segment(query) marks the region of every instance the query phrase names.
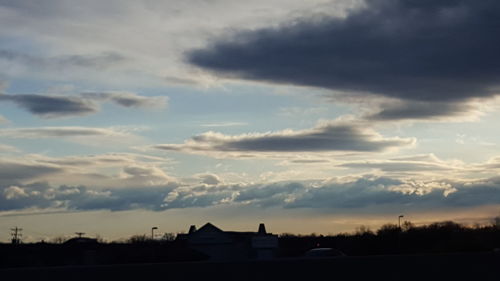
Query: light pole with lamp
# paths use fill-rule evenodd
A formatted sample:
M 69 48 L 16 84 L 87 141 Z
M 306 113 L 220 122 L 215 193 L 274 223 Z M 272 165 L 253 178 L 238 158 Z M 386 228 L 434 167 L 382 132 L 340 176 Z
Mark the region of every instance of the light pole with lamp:
M 152 227 L 151 230 L 151 239 L 154 240 L 154 230 L 157 230 L 159 228 L 157 227 Z
M 398 250 L 398 252 L 401 253 L 401 230 L 402 232 L 401 227 L 401 218 L 405 217 L 403 216 L 405 215 L 399 215 L 398 218 L 398 228 L 399 230 L 397 234 L 397 240 L 398 246 L 397 244 Z

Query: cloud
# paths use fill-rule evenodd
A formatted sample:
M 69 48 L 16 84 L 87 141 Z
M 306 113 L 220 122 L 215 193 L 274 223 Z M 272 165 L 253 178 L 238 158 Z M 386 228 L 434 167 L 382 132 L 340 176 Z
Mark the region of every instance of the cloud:
M 13 146 L 8 145 L 4 144 L 1 144 L 0 142 L 0 153 L 9 152 L 19 152 L 20 150 Z
M 8 82 L 4 80 L 0 80 L 0 92 L 2 92 L 7 88 L 9 83 Z
M 441 180 L 438 176 L 426 177 L 394 177 L 389 174 L 383 177 L 373 175 L 338 177 L 322 180 L 295 180 L 254 183 L 237 182 L 225 183 L 218 175 L 207 173 L 194 175 L 189 182 L 182 182 L 166 174 L 160 167 L 166 163 L 164 159 L 152 156 L 133 154 L 107 154 L 103 155 L 76 156 L 59 158 L 52 158 L 40 155 L 32 155 L 16 160 L 0 160 L 0 210 L 7 211 L 33 208 L 39 209 L 86 210 L 125 210 L 144 209 L 158 211 L 169 209 L 190 208 L 200 208 L 225 205 L 246 206 L 256 208 L 307 209 L 324 211 L 385 213 L 399 207 L 409 211 L 465 208 L 500 204 L 500 178 L 496 177 L 459 180 L 448 172 L 454 166 L 431 155 L 417 155 L 392 159 L 382 162 L 371 161 L 366 167 L 383 169 L 389 172 L 408 171 L 422 171 L 427 172 L 434 169 L 440 173 Z M 493 159 L 484 165 L 490 165 L 499 162 Z
M 160 168 L 154 165 L 149 165 L 142 163 L 135 163 L 123 167 L 123 172 L 120 177 L 118 182 L 122 181 L 122 185 L 126 184 L 129 186 L 151 186 L 166 185 L 170 183 L 173 184 L 176 182 L 176 179 L 168 175 Z
M 40 70 L 60 70 L 73 67 L 86 68 L 97 70 L 102 70 L 127 61 L 127 58 L 120 54 L 113 52 L 108 52 L 99 54 L 85 55 L 63 55 L 52 57 L 48 57 L 38 56 L 7 49 L 0 49 L 0 60 L 17 63 L 24 65 L 31 68 L 36 68 Z
M 355 124 L 350 124 L 332 121 L 321 124 L 311 129 L 295 131 L 289 130 L 276 132 L 245 134 L 234 136 L 228 136 L 220 133 L 210 132 L 195 136 L 188 140 L 183 144 L 162 144 L 154 146 L 156 149 L 206 154 L 212 152 L 230 154 L 239 153 L 246 157 L 260 153 L 285 153 L 308 152 L 379 152 L 387 149 L 408 146 L 413 144 L 416 140 L 408 138 L 385 138 L 373 131 Z
M 168 101 L 168 97 L 164 96 L 150 97 L 140 96 L 134 93 L 124 92 L 113 92 L 109 93 L 82 93 L 81 96 L 86 99 L 108 101 L 124 107 L 143 108 L 160 108 L 165 107 Z
M 484 113 L 482 113 L 480 104 L 476 101 L 453 102 L 447 101 L 414 101 L 394 100 L 390 102 L 385 102 L 379 105 L 380 109 L 365 115 L 363 119 L 370 120 L 381 121 L 404 120 L 419 120 L 452 121 L 450 120 L 459 121 L 476 120 Z
M 67 60 L 74 54 L 85 57 L 102 57 L 104 70 L 112 70 L 105 75 L 94 68 L 67 65 L 70 69 L 53 67 L 41 72 L 36 68 L 21 62 L 0 63 L 11 67 L 8 72 L 16 79 L 20 73 L 37 79 L 41 76 L 57 80 L 68 78 L 107 84 L 115 86 L 130 83 L 134 88 L 137 84 L 162 87 L 166 85 L 164 77 L 172 77 L 168 83 L 192 83 L 203 86 L 212 83 L 204 74 L 192 71 L 192 67 L 186 66 L 179 58 L 185 50 L 203 45 L 205 39 L 227 32 L 227 29 L 240 27 L 253 28 L 265 26 L 294 18 L 299 14 L 321 11 L 336 14 L 343 14 L 345 10 L 361 1 L 343 0 L 336 0 L 333 5 L 322 5 L 326 0 L 279 0 L 271 1 L 265 0 L 243 1 L 221 0 L 210 1 L 202 0 L 187 1 L 169 0 L 162 1 L 134 0 L 86 1 L 83 5 L 77 0 L 48 0 L 42 5 L 34 0 L 26 0 L 21 3 L 14 1 L 0 1 L 0 35 L 5 43 L 1 49 L 40 58 L 44 61 L 63 57 Z M 104 54 L 114 54 L 126 58 L 107 61 Z M 131 38 L 131 31 L 141 36 Z
M 425 208 L 431 209 L 454 208 L 490 205 L 500 204 L 500 185 L 498 179 L 488 179 L 484 181 L 472 181 L 464 183 L 448 181 L 423 181 L 401 180 L 384 177 L 377 177 L 366 176 L 347 181 L 327 181 L 320 184 L 316 183 L 310 184 L 298 182 L 292 183 L 278 183 L 271 185 L 248 187 L 238 193 L 239 195 L 235 197 L 235 201 L 253 205 L 269 207 L 322 209 L 353 211 L 364 209 L 382 213 L 388 211 L 393 212 L 395 207 L 402 208 L 409 211 Z
M 202 127 L 229 127 L 240 126 L 244 126 L 248 125 L 248 123 L 242 122 L 218 122 L 214 123 L 211 123 L 201 124 Z
M 403 101 L 397 105 L 392 104 L 371 116 L 379 120 L 408 119 L 459 115 L 473 110 L 468 103 L 471 99 L 492 97 L 500 93 L 500 54 L 497 50 L 500 43 L 497 31 L 500 27 L 497 19 L 500 15 L 500 3 L 492 0 L 480 1 L 467 0 L 455 1 L 371 0 L 362 8 L 350 11 L 345 18 L 331 17 L 297 20 L 283 26 L 242 31 L 216 41 L 207 47 L 187 52 L 187 62 L 223 76 L 276 83 L 311 86 L 375 97 L 388 97 Z
M 42 117 L 49 118 L 68 116 L 72 116 L 85 115 L 97 112 L 98 108 L 96 104 L 90 100 L 81 99 L 79 97 L 63 96 L 33 95 L 35 94 L 19 95 L 0 95 L 0 101 L 10 101 L 34 114 Z
M 402 157 L 393 159 L 383 160 L 356 161 L 339 164 L 340 167 L 364 169 L 377 169 L 386 172 L 421 172 L 432 173 L 434 172 L 439 173 L 443 173 L 443 171 L 465 170 L 462 163 L 450 162 L 442 161 L 433 154 L 426 154 L 424 155 L 420 155 L 408 157 Z
M 9 120 L 4 117 L 1 115 L 0 116 L 0 124 L 5 124 L 9 123 Z
M 147 163 L 159 165 L 167 163 L 170 161 L 168 158 L 151 156 L 147 155 L 128 153 L 109 153 L 107 154 L 87 155 L 59 157 L 50 157 L 43 155 L 30 155 L 32 160 L 40 163 L 60 165 L 67 167 L 73 167 L 71 166 L 79 167 L 92 166 L 100 168 L 108 168 L 114 166 L 132 165 L 139 163 Z
M 64 168 L 54 165 L 38 163 L 31 161 L 14 161 L 0 160 L 0 185 L 14 185 L 20 183 L 29 182 L 40 178 L 46 176 L 59 174 L 64 172 Z
M 4 194 L 6 199 L 9 200 L 22 197 L 26 197 L 29 196 L 24 190 L 24 189 L 17 186 L 11 186 L 5 189 L 4 190 Z
M 82 137 L 105 136 L 125 136 L 129 135 L 127 131 L 123 130 L 119 130 L 111 128 L 102 128 L 80 127 L 38 127 L 36 128 L 24 128 L 4 129 L 0 129 L 0 136 L 4 137 L 17 138 L 50 138 L 73 137 Z
M 197 176 L 201 181 L 201 183 L 208 185 L 217 185 L 223 182 L 222 181 L 216 174 L 201 174 Z
M 172 188 L 168 186 L 162 187 L 152 187 L 113 189 L 102 190 L 100 189 L 94 189 L 83 186 L 72 186 L 62 185 L 57 187 L 53 187 L 43 183 L 35 183 L 30 185 L 6 187 L 3 191 L 3 196 L 0 196 L 0 210 L 19 210 L 31 208 L 45 209 L 52 208 L 70 210 L 97 210 L 104 209 L 114 211 L 139 209 L 160 210 L 163 203 L 163 199 Z
M 170 164 L 171 159 L 138 154 L 126 153 L 111 154 L 58 157 L 51 157 L 43 155 L 31 154 L 20 157 L 4 157 L 0 164 L 0 187 L 6 187 L 12 185 L 21 186 L 35 182 L 46 182 L 52 186 L 65 185 L 82 185 L 89 186 L 96 190 L 106 188 L 136 188 L 158 186 L 177 186 L 177 179 L 167 174 L 164 170 L 164 166 Z
M 50 95 L 32 94 L 14 95 L 0 94 L 0 101 L 7 101 L 12 102 L 20 107 L 25 109 L 31 113 L 46 118 L 52 118 L 87 115 L 98 112 L 99 108 L 98 102 L 103 102 L 108 101 L 123 107 L 136 108 L 163 108 L 167 103 L 168 97 L 150 97 L 140 96 L 134 93 L 120 92 L 111 92 L 109 93 L 84 93 L 77 95 Z
M 71 210 L 110 210 L 115 211 L 124 210 L 145 209 L 157 211 L 182 208 L 199 208 L 224 205 L 249 206 L 259 208 L 278 208 L 291 209 L 298 208 L 324 211 L 384 213 L 393 211 L 395 207 L 411 211 L 426 209 L 435 210 L 446 208 L 453 209 L 500 204 L 500 180 L 496 178 L 464 182 L 442 181 L 423 181 L 401 180 L 384 177 L 364 176 L 348 180 L 334 179 L 322 182 L 280 182 L 268 184 L 255 184 L 251 185 L 237 184 L 217 186 L 191 186 L 173 185 L 142 187 L 112 188 L 94 188 L 83 186 L 63 185 L 56 187 L 41 183 L 0 187 L 0 210 L 17 210 L 31 208 L 55 208 Z
M 282 165 L 294 164 L 298 164 L 302 165 L 307 164 L 321 164 L 330 163 L 330 161 L 326 159 L 292 159 L 294 160 L 287 161 L 282 163 Z

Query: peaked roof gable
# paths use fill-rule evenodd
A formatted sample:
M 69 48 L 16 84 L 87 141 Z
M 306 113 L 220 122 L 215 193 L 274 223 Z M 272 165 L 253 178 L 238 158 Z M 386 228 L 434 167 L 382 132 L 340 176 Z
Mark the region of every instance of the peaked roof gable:
M 195 232 L 225 232 L 223 231 L 209 222 L 208 222 Z

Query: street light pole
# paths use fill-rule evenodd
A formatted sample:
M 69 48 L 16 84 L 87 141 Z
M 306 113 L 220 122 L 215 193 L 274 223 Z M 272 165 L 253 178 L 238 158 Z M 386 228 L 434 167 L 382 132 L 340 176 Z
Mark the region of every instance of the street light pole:
M 152 227 L 151 230 L 151 239 L 154 240 L 154 230 L 158 229 L 158 227 Z
M 397 244 L 398 250 L 398 252 L 401 253 L 401 236 L 402 232 L 401 227 L 401 218 L 405 217 L 403 216 L 405 215 L 399 215 L 398 218 L 398 224 L 399 230 L 397 234 L 397 240 L 398 246 Z

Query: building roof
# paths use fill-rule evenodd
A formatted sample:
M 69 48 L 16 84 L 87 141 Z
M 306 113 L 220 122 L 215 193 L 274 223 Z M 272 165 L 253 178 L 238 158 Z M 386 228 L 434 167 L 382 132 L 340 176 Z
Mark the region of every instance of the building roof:
M 64 242 L 64 244 L 96 244 L 98 243 L 97 239 L 84 237 L 74 237 L 76 238 L 72 238 Z
M 224 232 L 219 228 L 215 226 L 209 222 L 207 223 L 197 230 L 193 232 Z

